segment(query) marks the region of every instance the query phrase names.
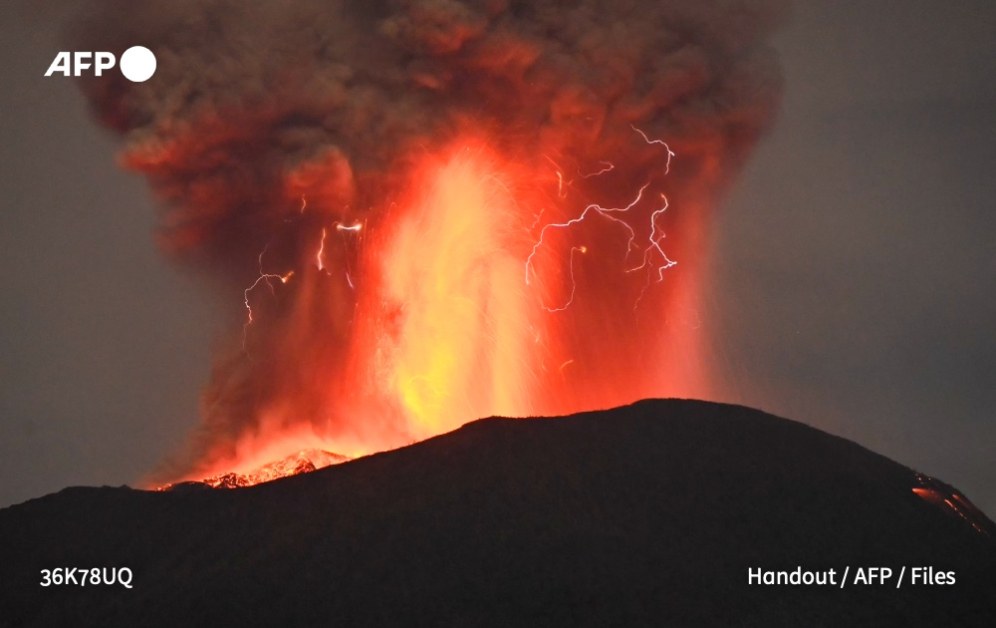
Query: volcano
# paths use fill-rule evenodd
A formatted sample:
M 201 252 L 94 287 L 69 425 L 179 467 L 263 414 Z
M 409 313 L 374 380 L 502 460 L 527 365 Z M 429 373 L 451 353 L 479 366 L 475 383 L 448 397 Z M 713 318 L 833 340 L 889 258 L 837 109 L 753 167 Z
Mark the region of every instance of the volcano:
M 838 437 L 745 407 L 684 400 L 647 400 L 620 408 L 559 418 L 485 419 L 415 445 L 236 490 L 142 491 L 126 488 L 75 488 L 0 510 L 0 624 L 7 626 L 410 625 L 502 626 L 689 625 L 996 625 L 996 526 L 956 489 Z M 954 573 L 955 584 L 859 584 L 840 587 L 749 585 L 748 569 L 791 570 L 809 570 L 919 567 Z M 119 585 L 39 587 L 41 569 L 127 567 L 135 574 L 129 590 Z

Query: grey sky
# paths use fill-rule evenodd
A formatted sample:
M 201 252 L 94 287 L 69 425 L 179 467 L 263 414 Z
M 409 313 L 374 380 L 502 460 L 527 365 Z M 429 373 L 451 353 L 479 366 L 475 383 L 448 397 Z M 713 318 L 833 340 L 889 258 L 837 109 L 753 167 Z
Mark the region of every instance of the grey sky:
M 717 233 L 717 307 L 726 324 L 721 339 L 740 401 L 810 423 L 956 484 L 991 514 L 996 510 L 996 207 L 992 201 L 996 190 L 996 5 L 987 2 L 893 1 L 798 2 L 794 24 L 778 39 L 788 85 L 782 115 L 772 136 L 760 147 L 723 212 Z
M 715 360 L 726 376 L 729 398 L 818 426 L 957 485 L 992 515 L 996 509 L 996 243 L 994 167 L 996 163 L 996 5 L 985 1 L 851 0 L 839 2 L 797 2 L 794 20 L 777 39 L 786 73 L 786 97 L 777 128 L 761 145 L 718 217 L 709 314 L 717 320 Z M 115 167 L 115 142 L 92 122 L 72 80 L 41 77 L 56 52 L 60 2 L 0 7 L 0 85 L 0 265 L 5 279 L 0 318 L 0 506 L 77 484 L 132 483 L 180 444 L 197 420 L 197 397 L 207 375 L 216 323 L 210 295 L 161 259 L 151 242 L 154 209 L 144 181 Z M 40 18 L 24 12 L 26 7 L 45 6 Z

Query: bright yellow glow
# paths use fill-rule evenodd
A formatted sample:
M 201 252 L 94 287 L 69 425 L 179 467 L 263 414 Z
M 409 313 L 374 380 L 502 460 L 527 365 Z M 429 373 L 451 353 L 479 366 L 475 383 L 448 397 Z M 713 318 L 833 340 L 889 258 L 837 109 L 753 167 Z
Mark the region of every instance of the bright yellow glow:
M 511 253 L 524 232 L 511 218 L 518 216 L 511 193 L 486 159 L 473 150 L 462 150 L 428 172 L 422 197 L 415 199 L 413 209 L 399 222 L 383 258 L 384 296 L 399 307 L 398 329 L 381 345 L 381 355 L 386 358 L 386 387 L 395 391 L 414 433 L 424 437 L 458 425 L 467 418 L 498 414 L 515 415 L 529 412 L 531 373 L 529 351 L 530 313 L 533 309 L 522 280 L 522 258 Z

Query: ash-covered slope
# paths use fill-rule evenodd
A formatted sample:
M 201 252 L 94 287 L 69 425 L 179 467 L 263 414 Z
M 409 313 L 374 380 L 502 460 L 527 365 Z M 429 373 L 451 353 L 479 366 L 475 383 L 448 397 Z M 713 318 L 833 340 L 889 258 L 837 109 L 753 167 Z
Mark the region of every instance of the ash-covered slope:
M 923 484 L 913 471 L 840 438 L 747 408 L 691 401 L 652 400 L 617 409 L 556 419 L 486 419 L 413 446 L 255 487 L 230 491 L 144 492 L 121 488 L 74 488 L 0 511 L 0 624 L 38 626 L 400 625 L 507 626 L 570 625 L 828 625 L 996 625 L 992 588 L 996 581 L 996 552 L 992 524 L 980 514 L 975 527 L 961 515 L 912 491 Z M 747 586 L 747 568 L 794 569 L 798 564 L 807 569 L 929 566 L 956 573 L 956 585 L 932 587 L 878 586 L 836 588 Z M 41 568 L 130 566 L 134 586 L 39 587 Z M 942 493 L 949 488 L 937 481 L 928 490 Z

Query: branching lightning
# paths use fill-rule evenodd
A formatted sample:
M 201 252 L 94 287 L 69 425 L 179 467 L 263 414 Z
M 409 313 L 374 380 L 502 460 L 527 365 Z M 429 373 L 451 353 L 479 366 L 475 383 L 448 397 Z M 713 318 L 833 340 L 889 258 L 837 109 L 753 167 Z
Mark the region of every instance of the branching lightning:
M 667 236 L 658 227 L 658 219 L 669 207 L 669 201 L 665 195 L 661 193 L 661 198 L 663 202 L 663 206 L 656 210 L 651 214 L 650 221 L 651 228 L 648 238 L 649 246 L 644 250 L 643 261 L 640 265 L 627 270 L 626 273 L 637 271 L 646 268 L 650 266 L 650 259 L 655 252 L 659 255 L 663 263 L 657 266 L 658 282 L 663 281 L 664 277 L 664 271 L 676 265 L 677 261 L 670 259 L 661 246 L 661 241 Z
M 576 217 L 562 223 L 548 223 L 541 229 L 539 237 L 526 260 L 525 267 L 525 281 L 527 285 L 531 285 L 531 277 L 535 272 L 533 268 L 533 261 L 539 250 L 543 245 L 548 232 L 554 229 L 568 229 L 583 222 L 592 214 L 597 214 L 621 226 L 629 235 L 627 250 L 627 257 L 636 237 L 634 229 L 626 222 L 612 214 L 629 212 L 642 200 L 643 195 L 649 184 L 648 183 L 641 187 L 635 198 L 627 206 L 614 208 L 605 208 L 597 204 L 590 204 Z
M 263 258 L 269 245 L 259 253 L 257 260 L 259 273 L 254 282 L 243 291 L 244 297 L 244 305 L 246 309 L 247 315 L 246 321 L 243 326 L 243 350 L 246 349 L 248 329 L 255 321 L 250 300 L 250 296 L 253 291 L 263 283 L 270 289 L 271 294 L 275 295 L 275 291 L 272 281 L 278 281 L 282 284 L 286 284 L 294 275 L 294 271 L 291 270 L 283 274 L 268 273 L 263 270 Z
M 589 204 L 576 216 L 564 222 L 546 224 L 542 228 L 525 262 L 525 284 L 530 285 L 536 272 L 534 265 L 537 253 L 545 243 L 550 230 L 566 230 L 581 224 L 594 213 L 622 227 L 628 236 L 624 262 L 633 250 L 641 250 L 636 244 L 637 234 L 633 226 L 620 215 L 629 214 L 643 201 L 644 195 L 651 183 L 647 182 L 641 187 L 632 201 L 624 207 L 607 208 L 597 204 Z M 646 245 L 642 250 L 641 264 L 624 270 L 628 273 L 655 267 L 658 283 L 664 280 L 664 272 L 678 263 L 669 257 L 663 249 L 662 242 L 666 235 L 660 227 L 659 219 L 670 206 L 666 196 L 661 192 L 662 206 L 651 212 L 649 219 L 649 232 Z M 574 254 L 587 252 L 587 247 L 574 245 L 571 249 L 569 263 L 570 295 L 566 303 L 558 307 L 543 306 L 549 312 L 563 312 L 573 303 L 577 287 L 574 272 Z M 672 159 L 676 154 L 664 140 L 651 138 L 637 126 L 629 125 L 648 145 L 664 147 L 666 155 L 664 174 L 669 174 Z M 571 186 L 573 181 L 565 181 L 558 165 L 551 158 L 546 158 L 555 166 L 558 185 L 557 197 L 566 198 L 565 186 Z M 580 176 L 584 179 L 603 175 L 615 170 L 615 165 L 609 161 L 600 161 L 601 169 Z M 662 261 L 655 266 L 652 262 L 655 257 Z M 642 291 L 637 303 L 644 298 Z M 541 212 L 533 226 L 540 221 Z

